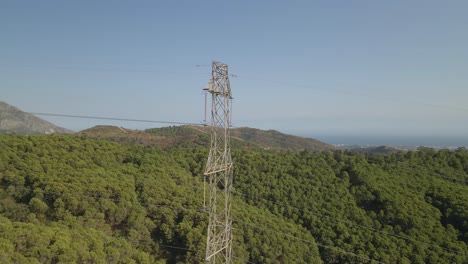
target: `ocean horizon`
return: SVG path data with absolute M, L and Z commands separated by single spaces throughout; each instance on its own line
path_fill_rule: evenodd
M 407 136 L 394 136 L 372 135 L 364 136 L 366 135 L 320 135 L 310 136 L 326 143 L 336 145 L 359 145 L 380 146 L 384 145 L 389 146 L 402 146 L 413 147 L 422 146 L 442 148 L 447 147 L 468 147 L 468 136 L 413 136 L 415 135 Z

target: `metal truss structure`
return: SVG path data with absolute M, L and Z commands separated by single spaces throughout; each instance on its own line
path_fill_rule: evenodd
M 232 98 L 229 79 L 228 69 L 228 65 L 220 62 L 212 61 L 212 77 L 205 91 L 211 94 L 211 120 L 209 126 L 211 135 L 209 156 L 207 162 L 204 174 L 209 183 L 208 194 L 209 192 L 208 207 L 204 209 L 209 213 L 209 220 L 207 234 L 207 240 L 205 261 L 208 263 L 232 263 L 232 230 L 231 207 L 232 175 L 232 163 L 230 145 L 231 105 Z M 204 192 L 204 198 L 206 201 L 206 189 Z

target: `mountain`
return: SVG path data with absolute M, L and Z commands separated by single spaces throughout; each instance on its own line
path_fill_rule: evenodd
M 209 127 L 194 126 L 177 126 L 148 129 L 144 131 L 131 130 L 112 126 L 97 126 L 92 128 L 81 131 L 79 134 L 91 137 L 105 138 L 120 142 L 127 141 L 136 142 L 147 145 L 157 145 L 163 148 L 174 146 L 209 146 Z M 295 136 L 285 134 L 272 130 L 267 131 L 253 128 L 243 127 L 241 128 L 235 128 L 231 130 L 231 134 L 232 138 L 231 143 L 233 147 L 245 149 L 257 149 L 283 151 L 289 150 L 294 151 L 310 150 L 311 151 L 324 151 L 336 149 L 333 146 L 314 139 Z
M 68 130 L 64 128 L 59 127 L 49 122 L 39 118 L 31 114 L 22 111 L 17 108 L 6 103 L 0 101 L 0 133 L 32 134 L 42 134 L 65 133 L 72 133 L 73 131 Z

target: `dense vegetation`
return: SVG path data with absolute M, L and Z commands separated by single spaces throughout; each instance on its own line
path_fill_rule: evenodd
M 231 145 L 236 148 L 249 149 L 258 149 L 280 151 L 288 150 L 292 151 L 305 150 L 319 151 L 334 150 L 334 146 L 324 143 L 314 139 L 295 136 L 286 134 L 273 130 L 263 130 L 247 127 L 231 128 Z M 173 126 L 171 127 L 167 127 L 148 129 L 145 132 L 156 135 L 174 138 L 181 142 L 194 144 L 200 146 L 207 146 L 209 142 L 210 127 L 194 126 Z
M 401 152 L 385 155 L 355 153 L 338 151 L 326 153 L 276 153 L 251 150 L 234 151 L 235 170 L 234 223 L 234 259 L 236 263 L 369 263 L 376 261 L 387 263 L 468 263 L 468 151 L 464 149 L 435 151 L 431 149 L 421 149 L 414 152 Z M 157 147 L 67 136 L 22 136 L 0 135 L 0 263 L 203 263 L 207 215 L 201 209 L 203 184 L 201 178 L 208 150 L 198 147 L 161 150 Z
M 210 139 L 210 128 L 203 126 L 176 126 L 147 129 L 143 131 L 133 130 L 112 126 L 98 126 L 78 132 L 82 136 L 111 140 L 121 143 L 131 142 L 146 145 L 155 145 L 163 149 L 178 147 L 204 147 L 209 145 Z M 299 137 L 285 134 L 272 130 L 268 131 L 245 127 L 231 129 L 231 147 L 238 149 L 285 151 L 301 151 L 303 150 L 316 151 L 335 150 L 334 146 L 319 141 L 314 139 Z

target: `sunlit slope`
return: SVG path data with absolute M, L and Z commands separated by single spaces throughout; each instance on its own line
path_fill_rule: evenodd
M 192 146 L 209 146 L 209 128 L 201 126 L 178 126 L 148 129 L 144 131 L 133 130 L 112 126 L 98 126 L 82 131 L 79 133 L 86 136 L 111 139 L 122 142 L 135 142 L 147 145 L 157 145 L 163 148 L 178 146 Z M 231 130 L 232 141 L 231 142 L 233 148 L 284 151 L 300 151 L 304 150 L 315 151 L 327 151 L 335 149 L 334 146 L 313 139 L 284 134 L 277 131 L 271 130 L 266 131 L 252 128 L 242 127 L 244 128 L 235 128 Z
M 233 151 L 234 170 L 233 213 L 235 263 L 371 263 L 376 261 L 384 263 L 468 263 L 468 219 L 468 151 L 461 149 L 456 151 L 423 149 L 419 151 L 384 155 L 362 154 L 341 151 L 321 153 L 309 152 L 272 152 L 245 149 Z M 112 142 L 108 140 L 71 136 L 22 136 L 0 135 L 0 262 L 10 263 L 89 262 L 126 263 L 202 263 L 204 255 L 207 216 L 203 207 L 203 186 L 202 177 L 208 149 L 199 147 L 162 149 L 156 146 Z
M 29 113 L 24 112 L 17 108 L 6 103 L 0 101 L 0 133 L 30 134 L 42 134 L 65 133 L 72 133 L 72 131 L 56 126 L 49 122 L 39 118 Z

